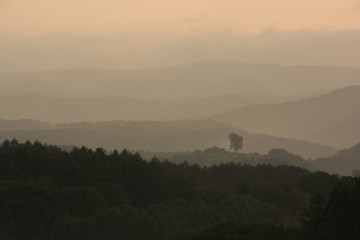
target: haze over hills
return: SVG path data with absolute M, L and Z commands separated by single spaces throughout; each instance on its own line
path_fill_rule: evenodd
M 5 140 L 15 138 L 21 142 L 28 140 L 33 141 L 38 140 L 45 143 L 60 145 L 67 149 L 73 146 L 86 146 L 94 149 L 100 147 L 110 150 L 127 148 L 134 151 L 139 150 L 144 157 L 149 160 L 154 156 L 177 162 L 187 161 L 193 163 L 209 166 L 215 163 L 218 164 L 231 161 L 251 164 L 292 165 L 313 170 L 319 170 L 345 176 L 357 174 L 360 169 L 360 143 L 350 148 L 339 151 L 333 148 L 318 144 L 293 139 L 289 139 L 260 134 L 254 134 L 220 123 L 209 120 L 195 121 L 168 121 L 164 122 L 148 121 L 118 121 L 91 123 L 85 122 L 62 124 L 53 124 L 32 120 L 24 119 L 22 120 L 0 120 L 0 138 Z M 228 140 L 227 136 L 229 132 L 235 132 L 244 137 L 244 148 L 239 152 L 244 153 L 254 153 L 267 154 L 259 158 L 260 155 L 248 155 L 255 157 L 248 159 L 242 155 L 237 155 L 220 148 L 228 149 Z M 315 161 L 305 161 L 310 158 Z
M 281 97 L 266 95 L 227 95 L 214 97 L 194 99 L 159 99 L 149 100 L 119 97 L 73 98 L 64 98 L 35 94 L 26 94 L 0 96 L 0 117 L 4 119 L 37 119 L 44 121 L 55 123 L 86 121 L 94 122 L 99 121 L 126 120 L 167 120 L 190 119 L 200 118 L 206 115 L 216 114 L 225 110 L 229 111 L 248 104 L 261 103 L 278 103 L 287 100 L 296 99 L 300 96 L 291 96 Z
M 358 126 L 357 121 L 360 109 L 356 103 L 360 102 L 360 87 L 348 85 L 360 83 L 360 68 L 317 67 L 311 66 L 288 66 L 226 62 L 200 62 L 191 64 L 163 68 L 129 71 L 97 69 L 75 69 L 20 73 L 0 73 L 0 117 L 4 119 L 38 119 L 49 123 L 23 120 L 20 122 L 0 121 L 2 138 L 17 138 L 21 141 L 28 139 L 61 145 L 85 145 L 95 148 L 101 146 L 108 148 L 126 148 L 138 150 L 161 151 L 184 151 L 207 148 L 213 146 L 227 147 L 228 143 L 227 135 L 231 132 L 236 132 L 243 136 L 246 143 L 243 151 L 265 153 L 274 148 L 282 148 L 306 158 L 328 157 L 338 149 L 360 142 L 357 132 Z M 332 88 L 345 87 L 329 93 Z M 203 120 L 204 116 L 218 121 Z M 341 142 L 340 137 L 347 138 Z
M 211 167 L 211 166 L 229 163 L 240 163 L 244 165 L 250 165 L 254 166 L 261 165 L 284 166 L 284 165 L 295 166 L 313 171 L 315 170 L 311 161 L 303 159 L 301 156 L 290 153 L 283 149 L 271 149 L 268 154 L 248 153 L 230 152 L 225 149 L 214 146 L 203 150 L 198 150 L 182 152 L 156 152 L 140 151 L 139 154 L 145 159 L 149 161 L 155 156 L 160 160 L 164 161 L 166 160 L 177 163 L 187 162 L 189 164 L 196 164 L 200 166 L 204 166 Z
M 360 238 L 360 0 L 271 0 L 229 0 L 225 1 L 191 0 L 140 0 L 130 1 L 108 0 L 0 0 L 0 240 L 116 240 L 233 240 L 238 239 L 265 240 L 355 240 Z
M 215 120 L 224 122 L 248 130 L 252 132 L 265 133 L 278 136 L 304 139 L 334 146 L 340 148 L 353 145 L 360 142 L 360 135 L 357 134 L 360 127 L 359 121 L 357 121 L 360 110 L 360 86 L 350 86 L 324 95 L 307 99 L 279 104 L 255 105 L 245 107 L 225 113 L 212 116 Z
M 125 120 L 162 120 L 193 119 L 239 108 L 250 104 L 279 103 L 286 101 L 292 101 L 321 95 L 335 88 L 347 86 L 351 84 L 359 83 L 360 68 L 348 68 L 301 66 L 285 66 L 266 64 L 257 64 L 230 62 L 199 62 L 197 63 L 160 68 L 129 71 L 98 69 L 74 69 L 34 72 L 0 73 L 0 117 L 6 119 L 17 119 L 28 118 L 51 122 L 98 121 Z
M 334 146 L 338 146 L 342 148 L 346 148 L 358 142 L 360 138 L 360 112 L 355 114 L 349 118 L 335 125 L 330 127 L 331 128 L 324 129 L 311 135 L 310 138 L 317 142 L 320 142 L 325 144 Z
M 130 69 L 149 68 L 177 65 L 197 61 L 208 61 L 219 60 L 294 65 L 312 65 L 360 67 L 359 59 L 360 51 L 359 43 L 360 39 L 360 28 L 339 30 L 332 29 L 331 24 L 324 29 L 295 29 L 288 31 L 276 28 L 277 22 L 273 25 L 266 21 L 266 25 L 255 34 L 238 34 L 228 29 L 229 23 L 225 23 L 224 29 L 216 29 L 204 32 L 189 28 L 190 32 L 187 36 L 175 34 L 152 34 L 146 33 L 126 34 L 83 34 L 79 33 L 67 34 L 63 32 L 38 36 L 24 37 L 4 35 L 0 34 L 0 62 L 1 60 L 0 71 L 30 71 L 54 69 L 95 67 L 100 68 Z M 243 6 L 234 9 L 238 17 L 244 17 L 239 12 Z M 350 21 L 353 23 L 358 22 L 358 15 Z M 241 23 L 247 26 L 252 25 L 242 19 Z M 303 15 L 299 15 L 296 19 L 303 22 Z M 4 27 L 8 26 L 7 21 L 3 21 Z M 254 14 L 257 22 L 259 14 Z M 288 10 L 295 9 L 292 5 Z M 69 17 L 67 12 L 63 16 Z M 270 21 L 277 19 L 278 15 Z M 18 10 L 13 15 L 18 15 Z M 117 15 L 122 16 L 117 10 Z M 305 15 L 309 12 L 307 8 Z M 36 13 L 31 16 L 38 16 Z M 334 18 L 333 13 L 330 18 Z M 338 23 L 338 19 L 333 19 Z
M 327 172 L 332 173 L 344 175 L 359 175 L 360 167 L 360 143 L 347 149 L 344 149 L 333 155 L 327 158 L 320 158 L 313 162 L 313 165 L 317 167 L 318 169 L 322 169 Z
M 288 139 L 260 134 L 252 134 L 225 124 L 215 122 L 211 120 L 191 121 L 166 121 L 162 122 L 152 121 L 120 121 L 89 123 L 84 122 L 64 124 L 51 124 L 34 121 L 21 120 L 17 121 L 3 120 L 0 123 L 0 139 L 10 139 L 15 138 L 22 142 L 28 139 L 32 141 L 38 140 L 47 144 L 86 146 L 94 148 L 101 147 L 108 149 L 121 149 L 157 151 L 162 152 L 191 151 L 195 149 L 203 149 L 214 146 L 218 146 L 228 148 L 228 133 L 235 132 L 244 137 L 244 147 L 242 151 L 250 153 L 254 152 L 265 153 L 274 148 L 282 148 L 306 158 L 314 158 L 329 156 L 335 153 L 336 149 L 323 145 L 292 139 Z
M 256 64 L 232 62 L 201 62 L 170 67 L 129 71 L 97 69 L 77 69 L 57 70 L 38 72 L 28 72 L 0 73 L 0 95 L 9 95 L 23 93 L 32 93 L 62 97 L 122 97 L 146 99 L 175 99 L 200 98 L 231 94 L 288 96 L 301 95 L 319 91 L 330 90 L 355 84 L 360 84 L 360 68 L 349 68 L 302 66 L 286 66 L 266 64 Z

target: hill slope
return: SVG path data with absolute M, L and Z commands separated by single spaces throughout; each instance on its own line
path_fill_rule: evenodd
M 316 134 L 311 135 L 311 139 L 317 142 L 321 142 L 321 143 L 329 145 L 336 146 L 343 148 L 354 145 L 355 143 L 360 142 L 360 111 L 349 118 L 329 128 L 320 131 L 315 133 Z
M 0 96 L 0 116 L 4 119 L 38 119 L 44 121 L 56 123 L 67 122 L 90 121 L 135 120 L 166 120 L 189 119 L 200 118 L 201 116 L 214 114 L 225 110 L 229 111 L 248 104 L 263 103 L 278 103 L 293 98 L 289 97 L 279 97 L 267 95 L 226 95 L 208 98 L 194 99 L 163 99 L 149 100 L 119 97 L 76 98 L 64 98 L 35 94 L 18 94 L 14 95 Z
M 352 117 L 360 112 L 360 86 L 353 86 L 337 90 L 328 94 L 303 100 L 278 104 L 256 105 L 240 108 L 236 110 L 213 116 L 213 119 L 233 125 L 253 132 L 257 132 L 286 137 L 292 137 L 300 139 L 306 139 L 310 141 L 317 141 L 324 143 L 321 138 L 312 137 L 313 134 L 322 130 L 330 128 Z M 353 123 L 354 132 L 349 134 L 349 138 L 354 138 L 356 142 L 360 141 L 360 136 L 357 137 L 353 135 L 360 127 L 360 125 Z M 343 147 L 334 144 L 335 147 Z
M 244 147 L 243 152 L 253 152 L 266 153 L 270 150 L 276 148 L 282 148 L 306 158 L 316 158 L 329 156 L 337 151 L 333 148 L 318 144 L 292 139 L 288 139 L 260 134 L 252 134 L 242 130 L 237 129 L 228 125 L 208 120 L 202 120 L 200 121 L 169 121 L 165 122 L 149 121 L 120 121 L 89 123 L 84 122 L 67 124 L 59 124 L 37 123 L 38 127 L 20 121 L 18 127 L 14 124 L 10 130 L 8 121 L 2 121 L 6 123 L 2 125 L 0 120 L 0 139 L 11 139 L 14 137 L 20 141 L 31 140 L 39 140 L 43 142 L 60 145 L 73 145 L 80 146 L 85 145 L 93 148 L 102 147 L 109 149 L 121 149 L 125 148 L 137 150 L 142 150 L 166 152 L 171 151 L 185 151 L 197 149 L 204 149 L 212 146 L 216 146 L 228 148 L 228 133 L 235 132 L 243 136 L 244 140 Z
M 313 162 L 313 165 L 317 167 L 319 169 L 321 169 L 330 173 L 334 173 L 338 174 L 345 175 L 359 174 L 360 166 L 360 143 L 350 148 L 342 150 L 330 157 L 318 159 Z
M 0 95 L 9 94 L 30 93 L 45 94 L 53 96 L 70 97 L 99 97 L 118 96 L 132 98 L 157 99 L 160 95 L 163 99 L 183 98 L 201 98 L 222 95 L 234 94 L 281 95 L 295 95 L 322 90 L 334 89 L 360 83 L 360 68 L 346 68 L 303 66 L 285 66 L 265 64 L 258 64 L 227 62 L 203 62 L 171 67 L 129 71 L 97 69 L 78 69 L 58 70 L 39 72 L 11 73 L 0 73 Z

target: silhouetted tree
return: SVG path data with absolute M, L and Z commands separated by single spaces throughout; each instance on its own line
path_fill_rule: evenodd
M 241 150 L 243 146 L 243 138 L 240 136 L 234 133 L 230 133 L 229 135 L 230 147 L 229 145 L 230 150 L 233 150 L 237 152 L 240 148 Z

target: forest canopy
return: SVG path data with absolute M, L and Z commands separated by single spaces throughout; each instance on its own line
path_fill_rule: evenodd
M 337 196 L 339 191 L 348 192 L 348 203 L 354 204 L 351 199 L 356 198 L 358 184 L 351 187 L 354 181 L 351 177 L 341 179 L 337 176 L 321 172 L 312 172 L 298 167 L 262 165 L 253 166 L 236 163 L 226 163 L 203 168 L 196 164 L 190 166 L 187 162 L 175 163 L 154 158 L 150 161 L 146 161 L 137 153 L 133 154 L 126 150 L 108 153 L 103 149 L 75 148 L 69 152 L 64 151 L 57 147 L 36 142 L 19 143 L 15 140 L 3 142 L 0 148 L 0 239 L 218 239 L 218 235 L 229 237 L 221 239 L 268 239 L 269 234 L 278 237 L 273 239 L 313 239 L 318 229 L 327 230 L 327 225 L 317 219 L 327 218 L 330 222 L 340 216 L 330 211 L 339 200 Z M 352 215 L 348 219 L 358 223 L 358 216 Z M 340 231 L 333 223 L 331 232 Z M 350 228 L 348 236 L 353 236 Z

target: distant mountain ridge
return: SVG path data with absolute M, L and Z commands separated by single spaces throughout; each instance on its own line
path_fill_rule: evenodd
M 161 160 L 166 160 L 178 163 L 186 162 L 189 164 L 196 164 L 200 166 L 210 166 L 228 163 L 240 163 L 246 165 L 251 165 L 253 166 L 262 165 L 283 166 L 281 165 L 295 166 L 307 169 L 313 171 L 315 170 L 311 163 L 313 162 L 311 161 L 303 159 L 301 156 L 290 153 L 283 149 L 271 149 L 267 154 L 249 153 L 229 152 L 226 149 L 213 146 L 202 151 L 198 150 L 182 152 L 157 152 L 139 151 L 140 155 L 145 159 L 149 161 L 155 156 Z
M 211 115 L 226 110 L 231 110 L 240 106 L 257 103 L 277 103 L 296 98 L 290 96 L 284 97 L 265 95 L 226 95 L 206 98 L 186 99 L 156 99 L 150 100 L 120 97 L 71 98 L 59 97 L 37 94 L 23 93 L 12 95 L 0 96 L 0 117 L 4 119 L 38 119 L 44 121 L 56 123 L 67 122 L 90 121 L 135 120 L 167 120 L 190 119 L 199 118 L 205 115 Z
M 360 111 L 352 116 L 345 120 L 329 128 L 321 130 L 321 131 L 314 133 L 311 137 L 314 141 L 323 143 L 329 145 L 337 146 L 342 147 L 346 147 L 350 146 L 359 141 L 360 137 Z
M 103 147 L 110 150 L 116 148 L 120 150 L 124 148 L 132 150 L 141 150 L 153 152 L 155 156 L 169 157 L 170 160 L 176 160 L 197 159 L 195 153 L 188 152 L 199 148 L 207 152 L 210 146 L 219 146 L 227 149 L 228 141 L 227 136 L 229 132 L 235 132 L 244 137 L 244 149 L 240 152 L 266 154 L 256 161 L 252 159 L 250 164 L 292 165 L 314 170 L 319 170 L 342 175 L 351 175 L 360 173 L 360 143 L 350 148 L 337 151 L 331 147 L 293 139 L 289 139 L 260 134 L 254 134 L 220 123 L 211 120 L 191 121 L 168 121 L 164 122 L 152 121 L 122 121 L 100 122 L 95 123 L 85 122 L 62 124 L 52 124 L 29 119 L 17 120 L 0 120 L 0 142 L 6 138 L 10 140 L 14 138 L 22 142 L 28 139 L 32 141 L 38 140 L 45 143 L 63 146 L 80 146 L 84 145 L 92 148 Z M 207 160 L 202 164 L 219 163 L 225 160 L 214 156 Z M 314 161 L 305 161 L 310 157 Z
M 313 165 L 320 169 L 322 169 L 330 173 L 334 173 L 344 175 L 352 175 L 356 174 L 359 175 L 360 169 L 360 142 L 354 146 L 350 148 L 341 150 L 335 154 L 327 158 L 320 158 L 313 162 Z
M 327 144 L 340 148 L 353 145 L 360 141 L 360 135 L 356 134 L 360 131 L 360 122 L 357 122 L 360 112 L 360 86 L 351 86 L 345 88 L 336 90 L 330 93 L 321 96 L 295 101 L 278 104 L 256 105 L 248 106 L 224 113 L 212 116 L 216 121 L 221 121 L 252 132 L 258 132 L 285 137 L 290 137 Z M 332 128 L 338 129 L 338 131 L 331 132 Z
M 188 121 L 116 121 L 91 123 L 83 122 L 64 124 L 52 124 L 37 122 L 32 120 L 28 120 L 15 121 L 8 120 L 4 121 L 0 121 L 0 139 L 10 139 L 15 138 L 22 142 L 28 139 L 32 141 L 38 140 L 45 143 L 60 145 L 88 146 L 93 148 L 102 147 L 109 149 L 121 149 L 126 148 L 132 150 L 144 150 L 156 152 L 164 152 L 191 151 L 195 149 L 204 149 L 213 146 L 228 148 L 228 136 L 230 132 L 235 132 L 244 138 L 244 149 L 241 151 L 249 153 L 253 152 L 266 153 L 275 148 L 283 148 L 290 152 L 301 155 L 305 158 L 314 158 L 330 156 L 335 153 L 336 149 L 323 145 L 293 139 L 289 139 L 260 134 L 253 134 L 222 123 L 215 122 L 211 120 Z
M 149 99 L 162 98 L 166 99 L 183 98 L 200 98 L 231 94 L 284 95 L 297 95 L 315 91 L 339 88 L 355 84 L 360 84 L 360 68 L 344 68 L 309 66 L 286 66 L 267 64 L 259 64 L 232 62 L 199 62 L 195 63 L 163 68 L 143 69 L 130 71 L 98 69 L 71 69 L 36 72 L 10 73 L 0 73 L 0 95 L 8 94 L 29 93 L 45 94 L 53 96 L 68 97 L 101 97 L 110 96 L 115 97 L 119 96 L 124 97 Z

